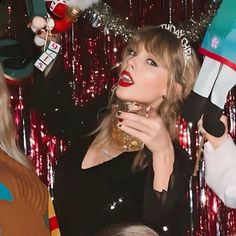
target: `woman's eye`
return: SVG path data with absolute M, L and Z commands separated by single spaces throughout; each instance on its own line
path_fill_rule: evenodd
M 132 56 L 136 56 L 137 55 L 135 51 L 134 50 L 129 48 L 128 50 L 127 48 L 127 51 L 128 55 Z
M 150 65 L 155 66 L 157 66 L 157 64 L 154 60 L 150 59 L 147 59 L 147 63 Z

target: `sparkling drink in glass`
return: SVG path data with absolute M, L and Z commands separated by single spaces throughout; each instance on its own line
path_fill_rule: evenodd
M 144 144 L 142 141 L 135 137 L 130 135 L 123 131 L 117 126 L 119 119 L 116 115 L 118 111 L 122 111 L 135 113 L 140 115 L 142 116 L 146 116 L 146 106 L 142 104 L 134 102 L 118 102 L 120 103 L 113 104 L 112 107 L 112 140 L 116 145 L 120 147 L 125 151 L 129 152 L 142 150 L 144 146 Z

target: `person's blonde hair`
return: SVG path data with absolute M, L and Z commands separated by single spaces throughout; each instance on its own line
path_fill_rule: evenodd
M 169 72 L 169 79 L 167 87 L 167 93 L 163 101 L 157 109 L 157 112 L 161 117 L 169 133 L 172 140 L 175 140 L 178 136 L 178 120 L 183 102 L 189 94 L 192 89 L 200 68 L 199 62 L 193 49 L 190 57 L 186 58 L 180 40 L 172 33 L 167 30 L 153 26 L 147 26 L 138 30 L 131 40 L 128 43 L 122 55 L 123 60 L 127 55 L 128 49 L 131 48 L 135 50 L 143 46 L 147 51 L 155 56 Z M 109 114 L 103 121 L 96 131 L 99 132 L 93 144 L 111 143 L 111 115 Z
M 179 39 L 172 33 L 167 30 L 153 26 L 147 26 L 142 28 L 135 34 L 133 38 L 128 44 L 126 48 L 130 47 L 136 49 L 142 46 L 146 49 L 146 51 L 152 54 L 161 62 L 163 67 L 166 68 L 169 74 L 169 78 L 166 97 L 157 109 L 157 113 L 161 116 L 164 123 L 169 132 L 173 141 L 177 137 L 178 133 L 176 129 L 176 123 L 179 116 L 182 104 L 184 100 L 189 94 L 192 89 L 200 68 L 198 60 L 193 49 L 192 52 L 191 57 L 185 58 L 183 48 L 181 44 L 181 40 Z M 124 53 L 123 57 L 125 57 L 127 50 Z
M 120 224 L 116 225 L 111 225 L 104 229 L 100 232 L 97 234 L 94 235 L 96 236 L 158 236 L 159 234 L 149 227 L 145 225 L 141 224 Z
M 0 63 L 0 148 L 5 152 L 11 157 L 22 164 L 27 167 L 31 167 L 30 163 L 27 156 L 22 152 L 18 146 L 16 139 L 16 133 L 15 124 L 13 120 L 13 116 L 11 108 L 10 100 L 10 96 L 5 80 L 2 66 Z

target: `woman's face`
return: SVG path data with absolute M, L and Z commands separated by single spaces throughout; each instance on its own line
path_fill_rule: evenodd
M 126 54 L 127 55 L 124 59 L 121 65 L 121 71 L 117 88 L 116 93 L 117 97 L 122 100 L 127 101 L 133 101 L 141 103 L 146 104 L 156 109 L 162 101 L 162 96 L 166 94 L 167 90 L 168 76 L 168 72 L 162 65 L 160 61 L 158 61 L 156 57 L 150 53 L 146 51 L 144 47 L 139 47 L 139 49 L 135 50 L 131 48 L 128 48 Z

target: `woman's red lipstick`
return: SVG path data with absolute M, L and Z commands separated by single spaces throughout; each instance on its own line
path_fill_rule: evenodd
M 123 87 L 128 87 L 134 84 L 133 80 L 129 72 L 125 70 L 120 74 L 120 76 L 118 84 Z

